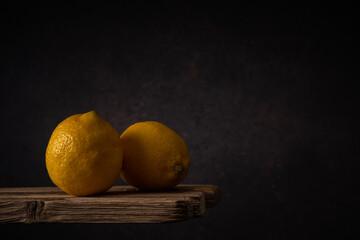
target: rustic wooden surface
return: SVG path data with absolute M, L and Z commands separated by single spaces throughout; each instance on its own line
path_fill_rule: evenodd
M 212 185 L 180 185 L 170 191 L 162 192 L 144 192 L 129 186 L 114 186 L 106 192 L 100 195 L 88 197 L 75 197 L 65 193 L 57 187 L 13 188 L 0 188 L 0 223 L 152 223 L 165 222 L 190 219 L 194 217 L 203 215 L 206 207 L 214 207 L 218 203 L 220 196 L 220 192 L 219 187 Z

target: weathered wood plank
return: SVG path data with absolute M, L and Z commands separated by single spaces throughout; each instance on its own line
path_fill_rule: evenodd
M 162 192 L 144 192 L 129 186 L 114 186 L 106 192 L 100 195 L 88 197 L 75 197 L 65 193 L 58 188 L 54 187 L 20 188 L 0 188 L 0 223 L 12 223 L 16 222 L 21 223 L 55 222 L 68 223 L 152 223 L 184 220 L 203 215 L 205 211 L 205 206 L 212 206 L 216 205 L 219 199 L 219 192 L 218 187 L 210 185 L 180 185 L 170 191 Z

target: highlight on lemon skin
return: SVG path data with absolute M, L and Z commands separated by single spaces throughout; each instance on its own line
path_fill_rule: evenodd
M 186 145 L 183 139 L 175 132 L 164 124 L 153 121 L 148 121 L 144 122 L 139 122 L 134 124 L 129 127 L 122 133 L 121 138 L 123 146 L 123 165 L 121 173 L 121 177 L 126 183 L 142 190 L 149 190 L 156 191 L 169 189 L 182 182 L 188 173 L 190 162 L 190 156 Z
M 49 175 L 54 184 L 67 193 L 77 196 L 87 196 L 102 193 L 114 185 L 120 173 L 122 166 L 123 151 L 121 141 L 118 133 L 110 124 L 100 117 L 96 111 L 91 111 L 87 113 L 74 115 L 67 118 L 56 127 L 51 136 L 46 151 L 46 167 Z

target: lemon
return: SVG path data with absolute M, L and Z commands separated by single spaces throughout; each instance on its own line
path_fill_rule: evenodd
M 148 121 L 144 122 L 139 122 L 134 124 L 129 127 L 122 133 L 121 138 L 123 146 L 123 165 L 120 177 L 127 183 L 137 188 L 144 190 L 166 190 L 180 183 L 186 176 L 188 172 L 190 161 L 190 156 L 186 145 L 183 139 L 171 129 L 165 125 L 161 123 L 153 121 Z
M 86 196 L 100 193 L 105 191 L 114 185 L 120 173 L 122 166 L 122 158 L 123 154 L 121 142 L 117 131 L 107 122 L 100 117 L 94 110 L 87 113 L 74 115 L 67 118 L 58 125 L 53 132 L 49 141 L 46 151 L 46 167 L 49 175 L 54 184 L 67 193 L 77 196 Z

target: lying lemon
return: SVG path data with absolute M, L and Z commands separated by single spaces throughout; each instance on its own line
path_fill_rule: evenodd
M 186 145 L 183 139 L 176 133 L 162 123 L 151 121 L 135 123 L 125 130 L 121 136 L 123 147 L 123 168 L 120 176 L 126 183 L 143 190 L 163 190 L 168 189 L 178 184 L 184 179 L 188 172 L 190 161 L 189 153 Z
M 48 173 L 53 183 L 67 193 L 77 196 L 83 196 L 97 194 L 105 191 L 111 187 L 117 180 L 122 167 L 122 160 L 123 154 L 121 142 L 117 131 L 107 122 L 100 117 L 94 110 L 84 114 L 79 114 L 71 116 L 60 123 L 53 132 L 49 141 L 46 151 L 46 165 Z

